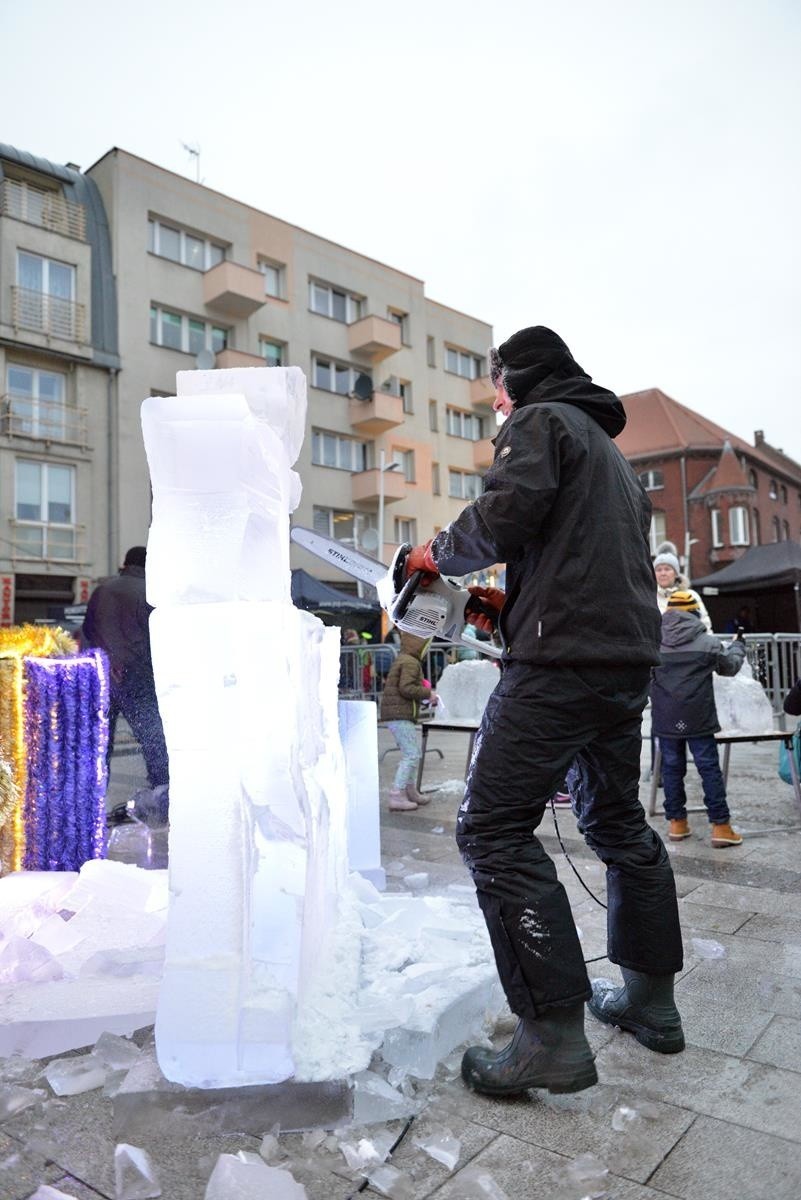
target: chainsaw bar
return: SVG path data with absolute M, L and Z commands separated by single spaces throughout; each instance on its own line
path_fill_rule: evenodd
M 358 580 L 375 586 L 387 576 L 388 568 L 378 560 L 340 542 L 300 526 L 294 526 L 290 531 L 291 540 L 317 557 L 330 563 Z

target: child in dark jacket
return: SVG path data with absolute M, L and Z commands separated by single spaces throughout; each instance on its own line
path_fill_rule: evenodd
M 423 678 L 422 659 L 430 640 L 407 633 L 401 633 L 401 649 L 387 675 L 381 700 L 380 719 L 386 722 L 399 748 L 401 756 L 387 804 L 391 811 L 410 811 L 429 802 L 427 798 L 416 789 L 415 777 L 420 756 L 416 726 L 419 716 L 420 704 L 424 701 L 436 705 L 437 698 L 429 683 Z
M 652 669 L 652 733 L 660 739 L 665 814 L 669 822 L 669 839 L 676 842 L 690 836 L 684 785 L 688 746 L 702 780 L 704 801 L 712 828 L 711 845 L 717 848 L 739 845 L 743 839 L 732 828 L 714 734 L 720 730 L 714 698 L 713 674 L 736 676 L 745 658 L 745 647 L 739 635 L 727 649 L 719 639 L 706 632 L 700 618 L 700 609 L 692 592 L 676 592 L 669 598 L 668 607 L 662 618 L 662 636 L 659 667 Z

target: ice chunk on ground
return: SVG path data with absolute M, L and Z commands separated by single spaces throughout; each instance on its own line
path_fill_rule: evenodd
M 638 1115 L 635 1109 L 625 1105 L 620 1105 L 615 1111 L 612 1118 L 612 1128 L 617 1132 L 622 1132 L 631 1126 L 632 1122 L 636 1121 Z
M 268 1200 L 308 1200 L 306 1189 L 286 1170 L 269 1166 L 257 1156 L 243 1151 L 236 1154 L 221 1154 L 217 1160 L 205 1192 L 205 1200 Z
M 449 779 L 437 785 L 437 789 L 438 793 L 448 796 L 455 796 L 459 797 L 463 795 L 465 791 L 465 782 L 461 779 Z
M 50 1185 L 42 1184 L 37 1189 L 27 1200 L 74 1200 L 74 1197 Z
M 388 1197 L 392 1200 L 414 1200 L 415 1192 L 411 1179 L 396 1168 L 387 1164 L 370 1169 L 367 1176 L 370 1186 L 384 1196 Z
M 457 1177 L 459 1185 L 458 1200 L 510 1200 L 507 1194 L 495 1181 L 489 1171 L 479 1166 L 471 1166 L 460 1171 Z
M 699 956 L 704 959 L 719 959 L 726 956 L 726 952 L 725 947 L 713 939 L 691 938 L 691 943 L 694 949 Z
M 260 1156 L 267 1162 L 277 1157 L 281 1151 L 278 1137 L 272 1133 L 268 1133 L 263 1136 L 259 1151 Z
M 378 1131 L 370 1138 L 362 1138 L 357 1142 L 341 1141 L 339 1147 L 350 1169 L 360 1171 L 371 1163 L 383 1163 L 389 1155 L 395 1136 L 390 1131 Z
M 408 887 L 412 892 L 418 892 L 423 890 L 429 885 L 430 875 L 426 872 L 417 872 L 419 873 L 406 874 L 403 878 L 404 886 Z
M 32 935 L 43 920 L 61 907 L 64 896 L 70 891 L 78 877 L 76 872 L 19 871 L 5 875 L 0 881 L 0 927 L 6 936 L 13 934 L 24 937 Z
M 148 1154 L 144 1149 L 120 1142 L 115 1148 L 114 1156 L 115 1186 L 116 1200 L 150 1200 L 162 1195 L 156 1172 Z
M 48 950 L 28 938 L 12 935 L 0 940 L 0 985 L 28 981 L 41 983 L 62 978 L 64 973 L 62 967 Z
M 592 1195 L 596 1193 L 602 1193 L 605 1186 L 605 1182 L 609 1172 L 605 1164 L 592 1153 L 583 1153 L 570 1162 L 565 1170 L 565 1175 L 570 1182 L 579 1185 L 583 1195 Z
M 370 1124 L 404 1118 L 419 1110 L 419 1104 L 402 1093 L 376 1073 L 368 1070 L 357 1074 L 354 1078 L 355 1093 L 353 1119 L 356 1124 Z
M 92 1051 L 93 1056 L 110 1068 L 115 1071 L 127 1069 L 140 1059 L 142 1055 L 142 1050 L 135 1042 L 104 1031 L 98 1039 Z
M 414 1144 L 452 1172 L 459 1160 L 461 1143 L 448 1128 L 442 1127 L 425 1136 L 413 1138 Z
M 450 973 L 439 989 L 428 989 L 415 998 L 417 1004 L 414 1016 L 404 1027 L 389 1030 L 382 1046 L 382 1056 L 391 1065 L 404 1067 L 410 1074 L 420 1078 L 433 1079 L 439 1061 L 445 1058 L 455 1047 L 480 1034 L 503 1008 L 504 998 L 494 967 L 488 963 L 484 971 L 474 968 Z
M 441 699 L 444 710 L 440 719 L 447 721 L 462 720 L 479 723 L 483 715 L 488 698 L 498 683 L 500 676 L 497 667 L 486 660 L 467 660 L 447 666 L 437 682 L 437 693 Z M 434 726 L 439 714 L 439 708 L 434 711 Z
M 9 1084 L 0 1084 L 0 1123 L 6 1120 L 34 1104 L 46 1094 L 42 1091 Z
M 50 1062 L 44 1070 L 43 1074 L 56 1096 L 73 1095 L 99 1088 L 105 1084 L 110 1069 L 91 1054 L 69 1058 L 57 1059 Z

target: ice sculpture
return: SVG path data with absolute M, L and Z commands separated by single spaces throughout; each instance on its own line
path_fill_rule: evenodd
M 449 665 L 445 669 L 437 684 L 436 690 L 441 702 L 434 711 L 434 723 L 438 720 L 446 721 L 461 720 L 480 723 L 489 697 L 500 679 L 500 673 L 496 664 L 486 659 L 478 660 L 468 660 Z
M 715 674 L 713 678 L 715 701 L 719 721 L 722 731 L 729 733 L 759 733 L 772 732 L 774 727 L 772 706 L 766 693 L 758 680 L 754 678 L 750 663 L 746 660 L 735 677 L 726 677 Z
M 165 969 L 156 1022 L 157 1058 L 165 1076 L 176 1083 L 205 1088 L 280 1082 L 295 1074 L 293 1039 L 306 996 L 327 969 L 347 866 L 345 773 L 337 727 L 338 636 L 311 615 L 294 608 L 290 601 L 289 516 L 300 498 L 300 482 L 292 468 L 302 443 L 306 411 L 305 377 L 298 368 L 259 368 L 246 370 L 178 373 L 178 397 L 149 398 L 142 406 L 142 421 L 153 492 L 153 517 L 148 546 L 147 581 L 155 678 L 170 760 L 170 901 Z

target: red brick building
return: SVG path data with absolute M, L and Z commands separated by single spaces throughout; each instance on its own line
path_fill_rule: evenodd
M 676 545 L 687 576 L 701 578 L 739 558 L 750 546 L 785 540 L 801 541 L 801 465 L 767 443 L 761 430 L 756 432 L 753 446 L 654 388 L 621 397 L 628 416 L 627 426 L 616 442 L 647 488 L 654 510 L 651 531 L 652 550 L 667 539 Z

